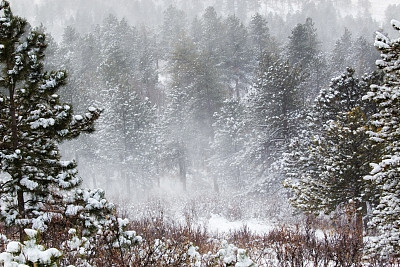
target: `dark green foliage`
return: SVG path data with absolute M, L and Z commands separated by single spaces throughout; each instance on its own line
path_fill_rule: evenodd
M 263 53 L 267 48 L 271 53 L 273 48 L 270 46 L 272 45 L 269 30 L 266 19 L 258 13 L 253 16 L 252 16 L 251 20 L 249 24 L 249 35 L 250 43 L 251 43 L 253 47 L 253 51 L 255 58 L 259 59 L 263 54 Z
M 306 69 L 312 62 L 316 56 L 318 52 L 318 43 L 316 31 L 313 20 L 311 18 L 307 18 L 305 24 L 297 24 L 292 31 L 292 33 L 289 37 L 288 53 L 289 59 L 292 64 L 299 64 Z
M 292 201 L 295 206 L 307 212 L 318 212 L 322 211 L 329 213 L 339 208 L 343 208 L 353 202 L 360 216 L 367 214 L 367 203 L 374 203 L 374 197 L 370 191 L 370 185 L 362 178 L 370 172 L 369 163 L 378 156 L 378 150 L 373 148 L 368 135 L 368 124 L 375 107 L 361 100 L 366 93 L 371 83 L 379 81 L 379 75 L 371 75 L 359 80 L 354 77 L 354 70 L 348 69 L 346 73 L 333 80 L 329 88 L 321 90 L 313 109 L 307 121 L 308 124 L 300 136 L 292 140 L 291 147 L 291 152 L 286 155 L 286 175 L 290 178 L 285 182 L 291 189 L 293 194 Z
M 76 163 L 72 161 L 62 161 L 58 147 L 60 142 L 77 137 L 83 132 L 90 132 L 94 131 L 93 124 L 101 112 L 97 109 L 92 107 L 82 116 L 73 114 L 71 106 L 60 101 L 56 91 L 66 83 L 66 71 L 43 72 L 43 66 L 44 52 L 47 46 L 45 34 L 30 29 L 26 21 L 18 17 L 13 16 L 7 1 L 1 1 L 0 8 L 3 13 L 1 17 L 0 47 L 1 61 L 2 65 L 0 83 L 0 131 L 2 138 L 0 145 L 0 156 L 2 173 L 6 173 L 0 184 L 2 205 L 1 218 L 8 224 L 35 224 L 40 226 L 52 217 L 44 214 L 53 205 L 57 205 L 56 196 L 65 190 L 70 190 L 78 186 L 81 181 L 76 172 Z
M 252 167 L 255 177 L 261 177 L 270 181 L 264 181 L 264 186 L 277 186 L 281 178 L 277 172 L 271 170 L 271 166 L 280 157 L 282 152 L 286 151 L 289 140 L 297 134 L 298 124 L 299 122 L 298 117 L 301 106 L 301 100 L 298 93 L 298 87 L 304 78 L 298 68 L 294 67 L 287 61 L 275 55 L 265 53 L 257 71 L 257 79 L 252 87 L 246 97 L 246 123 L 249 128 L 244 148 L 245 154 L 243 163 Z M 274 178 L 269 177 L 269 172 L 273 174 Z

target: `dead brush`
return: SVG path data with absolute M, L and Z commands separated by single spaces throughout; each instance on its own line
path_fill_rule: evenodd
M 304 266 L 304 261 L 306 254 L 307 249 L 305 245 L 306 238 L 304 234 L 300 232 L 298 226 L 294 229 L 285 226 L 275 229 L 265 236 L 265 244 L 274 250 L 279 266 L 286 267 L 293 266 Z

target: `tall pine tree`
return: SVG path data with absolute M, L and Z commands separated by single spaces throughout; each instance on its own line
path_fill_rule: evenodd
M 371 224 L 377 231 L 378 235 L 371 246 L 369 252 L 385 258 L 400 256 L 400 220 L 399 216 L 400 206 L 400 129 L 399 125 L 400 115 L 400 39 L 390 39 L 381 33 L 377 33 L 375 45 L 381 53 L 381 60 L 376 61 L 378 66 L 384 73 L 384 85 L 375 84 L 371 86 L 371 91 L 366 94 L 365 99 L 371 99 L 377 104 L 378 110 L 374 115 L 372 124 L 376 130 L 371 133 L 371 139 L 383 146 L 380 162 L 372 163 L 373 169 L 370 174 L 365 177 L 365 179 L 372 182 L 378 199 L 378 205 L 374 207 L 373 216 Z M 400 32 L 400 22 L 395 20 L 391 21 L 393 28 Z
M 0 181 L 1 203 L 0 217 L 7 225 L 18 224 L 16 225 L 39 224 L 38 220 L 45 219 L 44 213 L 60 198 L 62 192 L 77 187 L 81 181 L 76 172 L 76 165 L 74 161 L 62 161 L 58 146 L 60 142 L 77 137 L 82 132 L 93 132 L 93 125 L 100 112 L 95 108 L 89 108 L 88 112 L 83 115 L 74 115 L 70 105 L 62 103 L 56 91 L 66 83 L 66 71 L 59 71 L 43 72 L 43 64 L 44 52 L 46 48 L 46 39 L 43 33 L 30 29 L 29 24 L 23 19 L 13 15 L 7 1 L 1 1 L 0 6 L 0 60 L 1 64 L 0 93 L 0 130 L 2 138 L 0 145 L 0 159 L 2 172 L 8 174 Z
M 369 163 L 377 156 L 376 149 L 374 149 L 367 133 L 368 129 L 368 122 L 374 110 L 374 105 L 362 101 L 362 96 L 368 91 L 371 84 L 379 81 L 380 75 L 370 75 L 360 80 L 354 77 L 354 70 L 349 68 L 345 73 L 334 79 L 329 87 L 322 90 L 316 100 L 313 110 L 309 115 L 306 126 L 299 136 L 291 141 L 291 151 L 285 155 L 285 163 L 287 179 L 285 183 L 292 191 L 293 195 L 291 199 L 293 205 L 304 211 L 315 213 L 324 212 L 328 214 L 338 209 L 345 208 L 351 203 L 357 211 L 356 216 L 357 226 L 361 235 L 363 226 L 362 219 L 367 211 L 367 204 L 375 201 L 369 184 L 363 178 L 370 170 Z

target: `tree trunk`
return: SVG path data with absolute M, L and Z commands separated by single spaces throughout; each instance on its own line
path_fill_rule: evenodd
M 122 177 L 124 181 L 125 179 L 126 187 L 126 191 L 127 197 L 130 197 L 131 195 L 131 185 L 130 176 L 128 175 L 127 174 L 126 170 L 122 170 Z
M 239 83 L 239 79 L 236 79 L 235 82 L 235 91 L 237 100 L 241 99 L 240 98 Z
M 19 144 L 18 136 L 18 132 L 17 117 L 14 96 L 15 89 L 15 85 L 13 82 L 10 86 L 9 90 L 10 98 L 10 113 L 12 121 L 12 126 L 11 124 L 12 132 L 12 139 L 13 149 L 15 152 L 18 148 L 18 142 Z M 17 201 L 19 216 L 20 220 L 25 218 L 25 212 L 24 193 L 21 189 L 17 189 Z M 20 226 L 19 232 L 20 238 L 20 242 L 23 242 L 25 238 L 25 233 L 23 227 L 24 226 Z M 19 171 L 17 177 L 13 177 L 13 179 L 17 181 L 18 185 L 19 185 L 21 178 L 22 175 Z
M 97 188 L 97 182 L 95 172 L 92 171 L 91 173 L 92 177 L 92 182 L 93 188 Z
M 361 204 L 358 200 L 355 207 L 356 208 L 355 213 L 356 218 L 355 219 L 355 230 L 356 232 L 357 244 L 361 247 L 363 243 L 363 231 L 364 227 L 363 220 L 363 212 L 365 207 L 364 206 L 362 202 Z
M 219 193 L 219 187 L 218 182 L 216 177 L 214 176 L 213 180 L 214 190 L 216 193 Z
M 181 184 L 182 182 L 183 190 L 186 191 L 187 189 L 186 184 L 187 176 L 186 178 L 187 174 L 186 164 L 185 160 L 184 155 L 180 155 L 179 160 L 179 164 L 178 162 L 179 168 L 179 172 L 180 178 Z
M 18 190 L 17 193 L 18 208 L 19 214 L 21 219 L 25 218 L 25 214 L 24 199 L 24 193 L 22 190 Z M 21 224 L 19 227 L 19 234 L 21 244 L 25 239 L 26 235 L 25 234 L 24 228 Z
M 157 161 L 157 171 L 156 175 L 157 179 L 156 177 L 157 181 L 157 186 L 159 189 L 161 185 L 160 176 L 160 168 L 158 160 Z

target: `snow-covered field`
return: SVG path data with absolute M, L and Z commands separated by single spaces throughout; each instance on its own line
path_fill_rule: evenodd
M 212 214 L 207 223 L 208 224 L 208 228 L 211 233 L 225 233 L 231 231 L 237 231 L 245 228 L 253 233 L 257 234 L 262 235 L 269 232 L 274 228 L 274 224 L 264 221 L 255 219 L 243 220 L 231 221 L 225 218 L 220 215 Z

